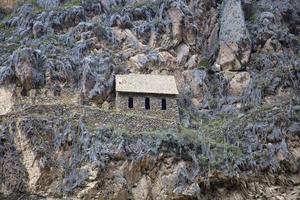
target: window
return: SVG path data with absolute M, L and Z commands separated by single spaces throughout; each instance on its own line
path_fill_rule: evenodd
M 150 98 L 146 97 L 145 100 L 145 109 L 149 110 L 150 108 Z
M 133 108 L 133 99 L 134 98 L 130 97 L 128 99 L 128 108 Z
M 166 110 L 166 99 L 164 97 L 161 102 L 161 108 L 162 110 Z

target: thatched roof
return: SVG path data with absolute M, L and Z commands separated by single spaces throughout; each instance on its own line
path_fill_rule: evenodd
M 174 76 L 158 75 L 148 75 L 134 74 L 130 74 L 128 75 L 116 75 L 116 91 L 119 92 L 141 93 L 162 94 L 170 94 L 177 95 L 178 93 Z

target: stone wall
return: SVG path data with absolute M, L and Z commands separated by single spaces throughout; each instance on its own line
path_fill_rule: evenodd
M 127 109 L 128 98 L 122 95 L 121 102 L 124 110 L 120 110 L 112 109 L 104 110 L 94 106 L 81 105 L 79 96 L 63 91 L 61 96 L 54 96 L 50 94 L 45 94 L 46 91 L 31 90 L 28 96 L 23 96 L 17 95 L 17 98 L 12 98 L 12 94 L 7 89 L 0 89 L 0 109 L 0 116 L 11 115 L 17 114 L 21 112 L 26 112 L 26 114 L 41 114 L 38 112 L 46 112 L 50 115 L 56 115 L 56 112 L 60 110 L 67 110 L 64 112 L 76 113 L 76 116 L 81 116 L 86 122 L 91 127 L 97 128 L 102 127 L 109 127 L 116 129 L 123 130 L 127 132 L 149 132 L 166 130 L 177 131 L 178 129 L 179 117 L 177 103 L 175 97 L 164 97 L 167 101 L 167 110 L 160 110 L 161 97 L 155 96 L 150 97 L 152 110 L 144 110 L 144 97 L 134 97 L 135 105 L 140 110 L 135 110 Z
M 127 131 L 128 132 L 135 132 L 142 133 L 140 132 L 169 131 L 178 132 L 178 125 L 176 121 L 177 120 L 163 119 L 155 117 L 151 117 L 146 115 L 140 115 L 136 113 L 127 113 L 116 111 L 106 111 L 98 109 L 95 109 L 91 107 L 87 107 L 83 110 L 85 111 L 83 119 L 86 119 L 86 123 L 90 124 L 91 127 L 110 127 L 114 129 Z
M 165 119 L 169 119 L 178 120 L 179 118 L 179 114 L 177 102 L 177 99 L 175 95 L 171 95 L 151 94 L 129 93 L 118 92 L 116 96 L 116 107 L 118 111 L 123 112 L 130 112 L 138 114 L 147 116 L 151 116 Z M 150 108 L 149 110 L 145 109 L 145 100 L 146 96 L 150 98 Z M 133 103 L 134 107 L 129 109 L 128 104 L 128 100 L 129 96 L 133 98 Z M 162 110 L 161 107 L 162 98 L 166 98 L 166 110 Z
M 38 116 L 47 113 L 47 116 L 53 116 L 54 118 L 59 115 L 61 116 L 65 115 L 68 117 L 73 116 L 72 119 L 74 123 L 80 119 L 84 121 L 88 129 L 96 130 L 102 128 L 109 128 L 122 131 L 129 133 L 155 132 L 158 131 L 167 131 L 178 132 L 178 124 L 175 120 L 169 119 L 163 119 L 155 117 L 151 117 L 146 115 L 140 115 L 136 113 L 129 112 L 127 113 L 114 110 L 102 110 L 96 107 L 92 106 L 79 105 L 53 104 L 35 104 L 37 105 L 28 106 L 15 112 L 6 113 L 5 115 L 0 115 L 0 121 L 10 116 L 10 117 L 14 118 L 20 115 L 33 115 Z

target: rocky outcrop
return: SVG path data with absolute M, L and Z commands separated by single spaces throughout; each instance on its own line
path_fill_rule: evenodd
M 219 41 L 219 54 L 217 59 L 216 64 L 220 65 L 222 70 L 231 70 L 233 71 L 245 69 L 245 65 L 249 62 L 251 51 L 251 42 L 249 34 L 247 29 L 241 4 L 241 0 L 229 0 L 223 2 L 223 6 L 222 11 L 220 22 Z M 232 13 L 230 15 L 227 13 Z
M 174 2 L 168 10 L 168 14 L 172 24 L 172 34 L 175 41 L 174 44 L 175 45 L 179 44 L 182 40 L 183 30 L 182 23 L 184 15 L 180 8 L 180 5 Z
M 227 77 L 233 76 L 231 77 L 229 84 L 229 92 L 233 95 L 238 96 L 242 96 L 243 94 L 243 93 L 249 85 L 249 83 L 251 79 L 250 74 L 247 72 L 241 72 L 239 73 L 232 73 L 231 75 L 227 75 Z
M 242 195 L 249 199 L 258 188 L 252 188 L 251 184 L 265 185 L 254 178 L 256 174 L 252 170 L 263 172 L 267 171 L 268 175 L 264 176 L 259 173 L 261 179 L 269 179 L 269 186 L 284 187 L 285 182 L 279 183 L 274 180 L 293 181 L 290 186 L 298 182 L 292 178 L 299 173 L 299 138 L 292 132 L 299 115 L 291 116 L 290 114 L 299 112 L 296 105 L 292 105 L 292 109 L 288 114 L 281 111 L 278 106 L 255 111 L 239 117 L 231 117 L 225 121 L 213 120 L 206 120 L 201 124 L 202 132 L 160 133 L 127 134 L 126 130 L 116 129 L 107 122 L 101 123 L 99 116 L 106 117 L 99 109 L 83 106 L 79 107 L 72 105 L 46 105 L 40 104 L 26 109 L 17 113 L 1 116 L 0 137 L 0 172 L 1 180 L 0 191 L 10 197 L 24 191 L 42 195 L 41 199 L 69 197 L 75 199 L 85 198 L 124 199 L 143 199 L 154 198 L 168 199 L 172 198 L 197 199 L 227 196 Z M 279 192 L 273 193 L 264 192 L 271 196 L 284 195 Z M 291 106 L 286 102 L 279 105 L 285 108 Z M 225 135 L 220 139 L 219 132 L 223 130 Z M 297 188 L 292 188 L 296 194 L 300 192 Z M 289 119 L 294 122 L 288 123 Z
M 35 199 L 55 198 L 88 199 L 250 199 L 258 198 L 265 199 L 279 198 L 296 199 L 299 195 L 299 94 L 300 88 L 299 51 L 299 0 L 262 0 L 258 1 L 242 0 L 212 1 L 208 0 L 126 1 L 119 0 L 79 1 L 75 0 L 61 1 L 38 0 L 21 2 L 13 9 L 0 9 L 0 199 L 18 199 L 22 198 Z M 135 123 L 143 133 L 131 134 L 122 124 L 131 124 L 105 114 L 115 107 L 114 76 L 131 72 L 150 74 L 170 74 L 176 77 L 179 92 L 178 103 L 180 110 L 180 134 L 169 132 L 144 133 L 146 128 L 141 127 L 143 123 Z M 139 118 L 127 113 L 128 121 Z M 1 1 L 0 6 L 6 2 L 9 7 L 15 1 Z
M 12 107 L 14 103 L 14 98 L 13 89 L 10 88 L 0 87 L 0 115 L 2 115 L 6 114 L 10 112 Z
M 94 103 L 100 105 L 110 97 L 114 91 L 114 76 L 113 72 L 115 67 L 110 58 L 105 58 L 89 57 L 85 59 L 81 78 L 82 82 L 81 91 L 84 95 L 85 101 L 91 100 Z
M 59 6 L 59 5 L 61 1 L 62 0 L 37 0 L 37 4 L 42 7 L 46 9 L 52 9 L 58 6 Z
M 44 67 L 45 57 L 38 51 L 29 48 L 26 48 L 16 51 L 12 56 L 11 64 L 10 68 L 14 71 L 15 78 L 16 76 L 17 81 L 19 81 L 23 88 L 22 93 L 23 95 L 27 95 L 28 93 L 31 89 L 35 89 L 44 85 L 45 85 L 45 73 L 46 69 Z

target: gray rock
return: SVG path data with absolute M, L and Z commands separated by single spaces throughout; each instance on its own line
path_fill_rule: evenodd
M 43 22 L 37 21 L 33 26 L 33 34 L 35 38 L 39 38 L 44 32 L 44 27 L 42 23 Z
M 7 85 L 13 83 L 14 83 L 15 74 L 13 70 L 12 71 L 11 67 L 4 67 L 0 68 L 0 85 Z
M 110 96 L 113 91 L 114 79 L 113 73 L 114 67 L 113 63 L 111 63 L 111 59 L 109 58 L 88 57 L 84 61 L 84 66 L 81 79 L 81 90 L 84 95 L 85 101 L 91 101 L 98 104 L 102 104 Z
M 15 51 L 13 54 L 11 62 L 11 68 L 14 72 L 16 77 L 21 84 L 23 88 L 22 94 L 26 95 L 29 90 L 37 88 L 43 86 L 45 83 L 45 69 L 43 65 L 45 61 L 45 57 L 39 52 L 29 48 L 25 48 Z
M 42 7 L 46 9 L 52 9 L 59 6 L 60 2 L 60 0 L 37 0 L 37 4 Z
M 272 132 L 271 133 L 267 135 L 267 141 L 270 142 L 278 142 L 282 141 L 283 137 L 282 132 L 280 129 L 281 128 L 276 128 L 278 127 L 274 128 Z
M 207 77 L 207 72 L 203 70 L 199 70 L 195 69 L 196 70 L 193 70 L 192 74 L 193 78 L 193 82 L 194 80 L 199 86 L 203 86 L 205 82 L 205 80 Z
M 273 13 L 269 12 L 262 12 L 259 19 L 262 24 L 265 19 L 266 19 L 273 23 L 275 22 L 275 17 Z
M 34 15 L 33 11 L 34 9 L 33 5 L 29 4 L 24 4 L 24 5 L 17 9 L 14 17 L 6 22 L 6 25 L 11 26 L 16 26 L 22 29 L 29 27 L 32 22 Z
M 0 33 L 0 42 L 4 42 L 6 38 L 5 37 L 4 33 Z
M 289 134 L 293 135 L 294 136 L 298 136 L 299 138 L 300 134 L 300 123 L 296 122 L 293 122 L 288 128 L 287 130 Z
M 220 46 L 219 55 L 216 62 L 220 65 L 222 70 L 241 70 L 243 65 L 249 62 L 251 51 L 251 42 L 247 27 L 246 26 L 243 11 L 241 5 L 241 0 L 228 0 L 223 2 L 223 6 L 221 18 L 220 29 L 219 34 Z M 234 13 L 234 15 L 230 15 L 227 13 Z
M 86 20 L 85 12 L 83 7 L 79 6 L 75 6 L 67 10 L 60 14 L 59 19 L 61 24 L 63 28 L 68 28 L 72 26 L 74 26 L 80 23 L 81 22 Z
M 81 2 L 81 4 L 84 8 L 87 13 L 91 16 L 99 15 L 100 14 L 104 13 L 104 9 L 100 2 L 90 1 L 85 1 Z

